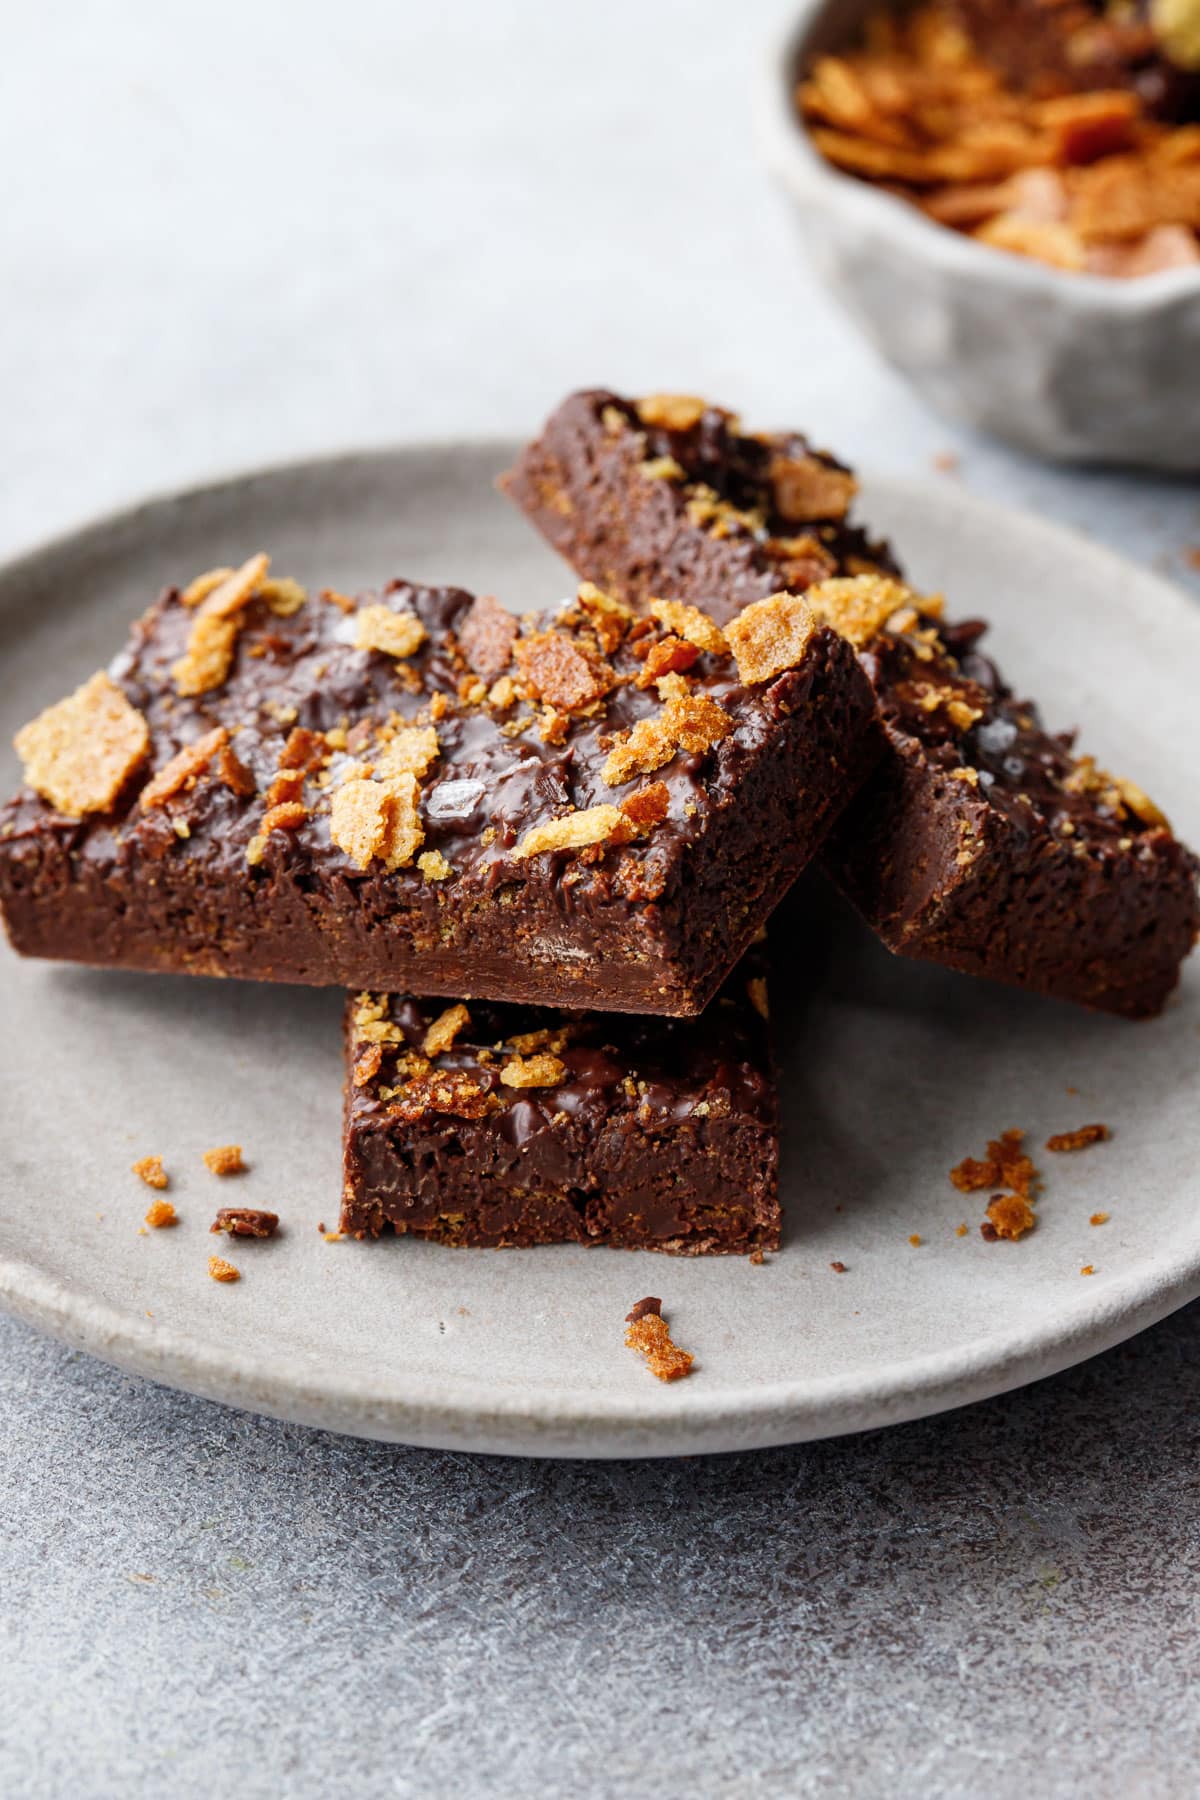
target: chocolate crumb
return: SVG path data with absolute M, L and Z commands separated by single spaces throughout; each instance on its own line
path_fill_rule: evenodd
M 834 1272 L 839 1274 L 847 1272 L 847 1267 L 842 1261 L 834 1261 L 829 1264 L 830 1269 Z
M 225 1232 L 229 1235 L 265 1239 L 274 1235 L 279 1223 L 278 1215 L 268 1210 L 232 1207 L 219 1209 L 210 1228 L 211 1233 Z
M 632 1323 L 644 1317 L 652 1314 L 661 1316 L 662 1303 L 660 1297 L 648 1296 L 637 1301 L 626 1316 L 626 1323 Z

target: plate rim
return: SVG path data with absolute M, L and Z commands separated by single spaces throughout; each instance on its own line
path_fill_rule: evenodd
M 329 1370 L 298 1370 L 277 1351 L 213 1344 L 82 1292 L 20 1256 L 0 1255 L 0 1307 L 49 1335 L 129 1373 L 258 1414 L 348 1434 L 430 1447 L 532 1456 L 606 1458 L 698 1454 L 813 1440 L 913 1420 L 976 1402 L 1060 1372 L 1125 1340 L 1200 1296 L 1200 1234 L 1192 1247 L 1143 1267 L 1139 1278 L 1084 1294 L 1056 1309 L 1052 1328 L 1040 1322 L 1018 1336 L 998 1334 L 882 1367 L 877 1378 L 828 1376 L 706 1394 L 701 1383 L 638 1395 L 581 1393 L 568 1410 L 540 1384 L 500 1391 L 472 1378 L 407 1372 L 404 1394 L 371 1392 Z M 134 528 L 152 513 L 195 505 L 249 485 L 371 464 L 382 468 L 460 453 L 493 458 L 499 471 L 523 441 L 510 435 L 459 434 L 340 449 L 242 469 L 161 492 L 107 511 L 23 549 L 0 564 L 0 609 L 18 586 L 58 558 L 85 555 L 93 542 Z M 1114 579 L 1097 597 L 1098 606 L 1127 605 L 1122 586 L 1131 574 L 1159 609 L 1156 623 L 1194 635 L 1200 651 L 1200 611 L 1181 586 L 1072 528 L 961 490 L 950 493 L 926 479 L 867 473 L 863 487 L 912 507 L 933 502 L 964 520 L 1009 525 L 1068 556 L 1082 552 L 1094 568 L 1107 563 Z

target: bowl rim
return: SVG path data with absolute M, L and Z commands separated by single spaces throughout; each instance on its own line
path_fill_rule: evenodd
M 977 242 L 934 221 L 871 184 L 837 170 L 819 154 L 794 107 L 795 72 L 816 23 L 833 0 L 797 0 L 790 22 L 773 31 L 761 67 L 754 111 L 760 150 L 772 173 L 794 193 L 806 198 L 814 191 L 873 231 L 886 231 L 910 251 L 957 277 L 985 282 L 1019 296 L 1039 295 L 1057 302 L 1075 303 L 1086 312 L 1120 315 L 1154 314 L 1200 298 L 1200 267 L 1169 270 L 1128 280 L 1084 272 L 1066 271 Z

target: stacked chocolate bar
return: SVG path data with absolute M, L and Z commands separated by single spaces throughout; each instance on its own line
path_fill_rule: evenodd
M 1049 735 L 978 650 L 981 625 L 947 625 L 939 604 L 904 587 L 890 552 L 849 522 L 854 477 L 797 435 L 747 436 L 724 411 L 680 395 L 632 402 L 599 391 L 569 398 L 501 483 L 583 580 L 559 610 L 518 617 L 490 597 L 394 581 L 373 594 L 308 593 L 257 557 L 168 591 L 142 617 L 118 660 L 17 735 L 27 788 L 0 813 L 0 907 L 21 953 L 127 967 L 347 986 L 344 1228 L 361 1236 L 392 1228 L 454 1244 L 602 1243 L 683 1252 L 757 1252 L 778 1244 L 777 1109 L 768 1056 L 764 926 L 791 883 L 817 854 L 890 948 L 1134 1017 L 1159 1010 L 1198 931 L 1197 864 L 1146 796 Z

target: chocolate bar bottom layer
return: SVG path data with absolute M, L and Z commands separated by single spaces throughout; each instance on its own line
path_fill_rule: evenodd
M 703 1017 L 692 1022 L 558 1013 L 538 1009 L 472 1005 L 450 1048 L 427 1058 L 422 1048 L 442 1013 L 440 1003 L 362 995 L 348 1006 L 342 1229 L 361 1238 L 392 1230 L 456 1246 L 521 1247 L 563 1242 L 692 1254 L 753 1252 L 779 1246 L 777 1102 L 770 1072 L 767 1027 L 756 1009 L 766 998 L 746 963 Z

